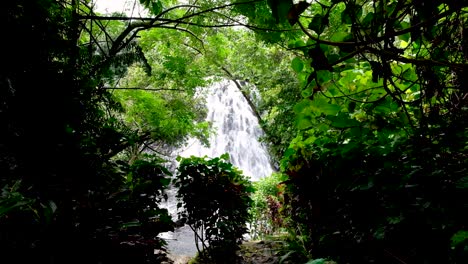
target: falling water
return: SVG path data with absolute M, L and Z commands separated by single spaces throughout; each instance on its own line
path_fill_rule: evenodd
M 272 168 L 266 147 L 261 144 L 259 140 L 263 133 L 254 114 L 249 104 L 232 81 L 224 81 L 213 84 L 211 93 L 207 95 L 207 106 L 208 110 L 207 121 L 211 122 L 216 132 L 210 139 L 210 147 L 204 147 L 199 141 L 194 139 L 190 141 L 186 148 L 180 150 L 178 154 L 183 157 L 196 156 L 207 156 L 211 158 L 220 156 L 225 153 L 229 154 L 231 163 L 243 171 L 244 175 L 249 176 L 253 181 L 269 175 L 273 172 Z M 186 255 L 193 256 L 196 252 L 193 236 L 193 232 L 186 226 L 172 232 L 163 234 L 162 237 L 167 239 L 169 251 L 177 255 Z M 169 199 L 166 205 L 172 215 L 176 215 L 176 203 L 174 190 L 169 191 Z
M 212 122 L 216 132 L 216 134 L 210 138 L 210 147 L 208 148 L 201 145 L 199 141 L 193 140 L 189 143 L 188 147 L 179 154 L 185 158 L 191 155 L 198 156 L 207 156 L 211 158 L 219 156 L 225 153 L 229 153 L 231 163 L 242 170 L 244 174 L 250 177 L 253 181 L 266 176 L 272 173 L 272 169 L 266 148 L 258 141 L 263 132 L 259 125 L 256 117 L 253 113 L 251 107 L 233 82 L 229 81 L 223 81 L 213 85 L 213 92 L 207 96 L 207 104 L 208 110 L 207 121 Z

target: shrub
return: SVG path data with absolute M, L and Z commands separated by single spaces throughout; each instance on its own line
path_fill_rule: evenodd
M 251 215 L 250 228 L 250 233 L 253 238 L 263 238 L 264 236 L 273 234 L 278 231 L 283 225 L 283 219 L 280 214 L 282 207 L 282 191 L 281 182 L 287 179 L 286 175 L 279 173 L 273 173 L 273 174 L 258 181 L 253 183 L 256 192 L 252 195 L 253 205 L 250 211 Z
M 248 211 L 252 201 L 249 194 L 254 191 L 252 185 L 243 173 L 228 162 L 229 156 L 225 154 L 218 158 L 210 159 L 203 157 L 177 158 L 180 163 L 175 181 L 175 185 L 178 189 L 177 197 L 180 201 L 177 206 L 183 208 L 178 217 L 184 218 L 195 234 L 195 240 L 200 257 L 216 263 L 227 263 L 235 259 L 234 253 L 242 239 L 243 235 L 247 232 L 246 223 L 249 217 Z M 198 248 L 198 242 L 201 242 L 203 251 Z

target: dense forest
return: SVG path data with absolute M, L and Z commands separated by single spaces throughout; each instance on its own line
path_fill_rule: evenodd
M 144 17 L 131 12 L 105 14 L 97 12 L 93 0 L 18 0 L 2 2 L 0 17 L 3 39 L 2 65 L 0 73 L 0 263 L 160 263 L 166 260 L 166 242 L 157 236 L 178 226 L 161 204 L 171 183 L 178 187 L 182 219 L 193 228 L 197 240 L 203 242 L 199 261 L 206 263 L 239 263 L 234 252 L 250 226 L 251 236 L 263 238 L 273 235 L 287 243 L 289 263 L 323 263 L 328 260 L 338 263 L 468 263 L 468 153 L 468 91 L 462 90 L 468 87 L 468 0 L 328 0 L 306 1 L 280 0 L 186 0 L 139 0 L 129 6 L 141 5 L 145 10 Z M 176 172 L 170 165 L 176 162 L 170 153 L 193 137 L 208 145 L 214 127 L 205 119 L 207 112 L 204 94 L 213 82 L 222 79 L 233 81 L 252 107 L 265 133 L 263 139 L 279 172 L 253 183 L 229 162 L 229 154 L 211 160 L 205 157 L 176 158 L 180 165 Z

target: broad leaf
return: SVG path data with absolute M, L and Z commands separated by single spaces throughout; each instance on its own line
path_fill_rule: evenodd
M 297 57 L 292 60 L 291 65 L 294 71 L 298 73 L 301 72 L 304 66 L 304 65 L 301 59 Z

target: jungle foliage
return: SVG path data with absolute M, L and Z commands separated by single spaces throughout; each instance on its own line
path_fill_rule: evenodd
M 467 207 L 466 164 L 467 123 L 466 79 L 468 2 L 463 1 L 316 1 L 311 3 L 280 0 L 263 3 L 269 7 L 278 29 L 290 27 L 296 34 L 277 33 L 273 39 L 269 33 L 258 31 L 271 41 L 286 46 L 298 55 L 290 61 L 292 69 L 296 72 L 300 82 L 302 99 L 294 106 L 297 134 L 283 155 L 280 168 L 289 176 L 285 198 L 285 215 L 296 239 L 303 242 L 304 252 L 315 257 L 330 256 L 344 263 L 463 263 L 467 261 L 466 239 L 465 235 L 467 219 L 463 212 Z M 253 6 L 242 11 L 258 28 L 268 24 L 257 19 L 264 11 L 263 7 Z
M 167 211 L 158 207 L 171 174 L 165 167 L 168 153 L 191 136 L 206 142 L 211 126 L 203 121 L 206 114 L 198 88 L 210 83 L 210 77 L 225 78 L 248 84 L 239 87 L 257 114 L 266 133 L 264 138 L 281 170 L 281 192 L 270 182 L 259 183 L 253 210 L 267 212 L 268 204 L 262 197 L 273 197 L 282 217 L 275 220 L 291 233 L 290 241 L 308 258 L 332 258 L 344 263 L 466 263 L 468 259 L 468 219 L 464 213 L 468 205 L 467 147 L 468 127 L 467 61 L 468 57 L 468 2 L 452 0 L 433 1 L 411 0 L 320 0 L 311 2 L 286 0 L 189 1 L 179 4 L 175 1 L 140 0 L 148 11 L 148 18 L 132 17 L 122 13 L 97 14 L 88 0 L 6 1 L 0 12 L 2 32 L 6 37 L 0 81 L 0 186 L 0 247 L 5 259 L 14 259 L 16 263 L 31 261 L 42 263 L 113 263 L 161 261 L 152 251 L 165 244 L 156 235 L 173 227 Z M 221 159 L 191 158 L 183 168 L 198 166 L 214 179 L 230 179 L 225 182 L 210 182 L 213 188 L 230 187 L 231 196 L 239 198 L 240 218 L 232 218 L 239 226 L 228 240 L 236 244 L 243 230 L 250 186 L 237 170 Z M 208 222 L 193 222 L 198 229 L 221 222 L 204 219 Z M 221 240 L 220 233 L 213 233 L 213 241 Z M 212 210 L 206 203 L 195 205 Z
M 165 257 L 154 253 L 154 249 L 163 249 L 164 241 L 156 236 L 161 232 L 173 230 L 173 224 L 166 209 L 159 208 L 158 204 L 164 197 L 164 190 L 170 182 L 170 175 L 160 155 L 152 154 L 140 146 L 151 143 L 156 139 L 172 144 L 177 141 L 161 133 L 151 134 L 151 129 L 131 125 L 125 122 L 131 112 L 115 99 L 108 86 L 114 85 L 132 63 L 146 64 L 137 44 L 130 41 L 118 51 L 112 48 L 112 40 L 117 32 L 125 27 L 122 23 L 101 24 L 81 17 L 92 12 L 89 1 L 45 1 L 16 1 L 5 3 L 1 11 L 2 30 L 11 38 L 6 44 L 0 76 L 1 90 L 0 122 L 2 134 L 0 145 L 0 183 L 2 187 L 0 198 L 0 244 L 3 263 L 133 263 L 160 262 Z M 132 148 L 139 148 L 137 155 L 130 155 Z M 25 43 L 31 44 L 25 49 Z
M 243 235 L 248 232 L 246 224 L 249 218 L 249 209 L 252 202 L 250 195 L 254 190 L 252 184 L 243 173 L 228 162 L 229 156 L 225 154 L 218 158 L 209 159 L 202 157 L 179 158 L 180 163 L 174 185 L 178 188 L 177 196 L 179 200 L 178 207 L 182 208 L 179 215 L 191 228 L 195 233 L 195 241 L 199 254 L 199 258 L 205 263 L 237 263 L 235 252 L 243 239 Z M 198 247 L 200 241 L 202 248 Z
M 284 189 L 281 183 L 287 179 L 286 175 L 279 173 L 274 173 L 271 175 L 263 178 L 253 183 L 255 190 L 252 196 L 253 203 L 250 210 L 249 233 L 252 238 L 256 240 L 264 239 L 269 236 L 277 234 L 281 232 L 284 226 L 283 217 L 281 213 L 283 209 L 281 204 L 284 204 L 283 197 Z

